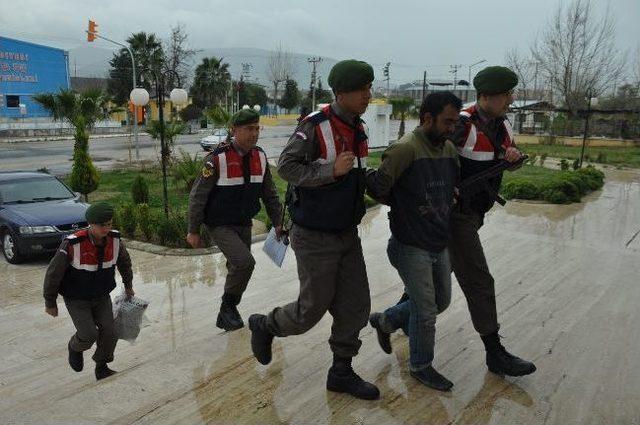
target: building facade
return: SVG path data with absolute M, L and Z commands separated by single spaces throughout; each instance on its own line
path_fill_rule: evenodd
M 0 36 L 0 119 L 49 117 L 49 113 L 33 100 L 33 95 L 41 93 L 54 93 L 70 87 L 68 52 L 61 49 L 51 47 L 13 39 Z

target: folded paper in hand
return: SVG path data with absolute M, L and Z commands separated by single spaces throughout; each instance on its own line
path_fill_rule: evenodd
M 285 235 L 278 241 L 276 237 L 275 228 L 272 227 L 268 234 L 263 246 L 263 250 L 268 256 L 278 267 L 282 267 L 283 262 L 285 257 L 288 245 L 288 239 Z

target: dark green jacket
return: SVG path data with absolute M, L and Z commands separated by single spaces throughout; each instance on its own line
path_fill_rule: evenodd
M 420 248 L 432 252 L 441 252 L 446 246 L 448 241 L 450 212 L 454 202 L 454 188 L 459 179 L 459 161 L 455 146 L 449 141 L 439 144 L 431 142 L 421 127 L 417 127 L 413 132 L 407 134 L 397 143 L 388 148 L 383 154 L 381 167 L 376 171 L 370 171 L 367 176 L 367 186 L 371 196 L 391 207 L 389 215 L 391 232 L 396 239 L 402 243 Z

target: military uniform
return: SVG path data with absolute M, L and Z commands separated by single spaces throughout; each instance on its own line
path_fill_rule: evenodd
M 117 231 L 112 231 L 102 240 L 95 240 L 88 230 L 81 230 L 64 239 L 48 267 L 45 275 L 43 291 L 46 308 L 57 308 L 57 296 L 61 293 L 76 330 L 68 344 L 70 366 L 78 372 L 83 368 L 82 352 L 90 349 L 96 342 L 96 350 L 93 356 L 96 366 L 96 378 L 101 379 L 114 373 L 105 365 L 113 361 L 117 338 L 115 331 L 111 299 L 109 293 L 116 287 L 115 276 L 115 268 L 120 272 L 125 289 L 131 289 L 133 276 L 130 256 Z M 108 206 L 106 215 L 99 211 L 97 218 L 92 217 L 96 209 L 106 208 L 103 202 L 91 206 L 87 213 L 87 218 L 90 223 L 106 222 L 112 218 L 112 209 Z
M 478 232 L 484 221 L 484 216 L 494 204 L 494 196 L 484 190 L 468 199 L 461 199 L 451 214 L 451 240 L 449 246 L 450 257 L 453 271 L 466 298 L 474 327 L 481 336 L 487 351 L 487 363 L 490 370 L 510 375 L 522 375 L 535 372 L 535 366 L 508 353 L 500 343 L 498 333 L 499 326 L 497 315 L 494 280 L 489 270 Z M 508 148 L 515 148 L 514 136 L 508 121 L 503 117 L 492 117 L 477 104 L 462 111 L 452 139 L 457 146 L 460 159 L 461 175 L 463 180 L 494 165 L 503 159 Z M 474 85 L 479 94 L 495 95 L 507 93 L 517 85 L 518 78 L 509 68 L 499 67 L 488 67 L 479 72 L 474 80 Z M 501 175 L 492 179 L 489 183 L 496 194 L 499 190 L 502 179 Z
M 252 218 L 259 212 L 261 199 L 274 226 L 279 226 L 281 218 L 281 206 L 268 164 L 265 152 L 257 146 L 245 153 L 235 142 L 221 144 L 205 157 L 201 174 L 196 180 L 192 188 L 189 199 L 189 233 L 198 233 L 202 223 L 207 225 L 210 235 L 227 259 L 227 275 L 222 300 L 221 311 L 218 317 L 217 326 L 227 330 L 234 330 L 243 326 L 237 307 L 253 273 L 255 261 L 251 253 L 251 236 Z
M 329 344 L 334 354 L 334 363 L 328 374 L 327 387 L 331 391 L 346 392 L 363 399 L 379 398 L 379 389 L 357 376 L 351 367 L 351 358 L 357 354 L 361 344 L 358 333 L 366 325 L 370 309 L 370 296 L 367 275 L 357 226 L 365 213 L 364 196 L 365 185 L 364 170 L 368 150 L 366 130 L 360 117 L 342 108 L 337 101 L 330 105 L 305 117 L 289 140 L 279 159 L 278 173 L 294 187 L 288 209 L 293 223 L 290 234 L 291 244 L 296 256 L 301 293 L 296 301 L 272 310 L 268 315 L 252 315 L 249 320 L 252 333 L 252 349 L 260 362 L 265 364 L 271 361 L 271 341 L 274 336 L 282 337 L 304 333 L 317 324 L 327 311 L 334 317 Z M 373 77 L 373 71 L 369 65 L 358 61 L 343 61 L 336 64 L 329 76 L 329 83 L 336 93 L 368 89 Z M 338 156 L 347 150 L 355 155 L 354 166 L 346 175 L 334 179 L 334 164 Z

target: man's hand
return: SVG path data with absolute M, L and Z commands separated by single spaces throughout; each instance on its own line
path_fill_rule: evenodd
M 333 174 L 335 178 L 345 175 L 353 168 L 353 164 L 355 157 L 354 152 L 346 151 L 339 154 L 336 159 L 334 165 L 334 169 Z
M 283 231 L 282 225 L 277 225 L 279 226 L 275 226 L 275 232 L 276 238 L 279 242 L 281 238 L 282 237 L 284 232 Z
M 522 156 L 521 152 L 517 149 L 513 147 L 510 147 L 506 149 L 504 159 L 507 161 L 512 163 L 518 161 L 521 157 Z
M 133 288 L 125 288 L 125 294 L 127 297 L 128 298 L 134 297 L 135 296 L 135 292 L 134 292 Z
M 50 315 L 54 317 L 57 317 L 58 315 L 58 310 L 57 306 L 55 307 L 45 307 L 45 312 Z
M 193 248 L 200 248 L 202 244 L 199 234 L 195 233 L 188 233 L 186 237 L 186 240 L 189 245 Z

